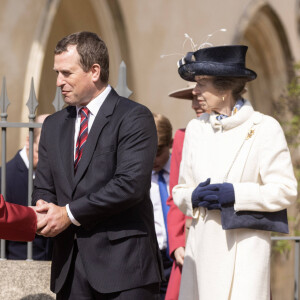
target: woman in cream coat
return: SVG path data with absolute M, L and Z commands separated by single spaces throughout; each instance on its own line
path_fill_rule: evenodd
M 187 127 L 180 170 L 179 183 L 173 190 L 174 202 L 184 214 L 194 217 L 187 242 L 179 299 L 183 300 L 228 300 L 258 300 L 270 300 L 270 270 L 271 232 L 262 230 L 244 229 L 222 230 L 220 211 L 223 205 L 234 204 L 234 211 L 258 211 L 271 212 L 285 209 L 295 201 L 297 194 L 297 185 L 293 172 L 290 155 L 283 132 L 278 122 L 273 118 L 254 111 L 249 101 L 241 97 L 247 81 L 255 79 L 257 74 L 245 67 L 246 46 L 224 46 L 201 49 L 193 53 L 188 53 L 186 57 L 179 62 L 179 73 L 183 79 L 198 82 L 193 92 L 197 97 L 204 110 L 212 112 L 190 122 Z

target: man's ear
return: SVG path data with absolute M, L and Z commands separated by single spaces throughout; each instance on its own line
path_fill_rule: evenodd
M 99 80 L 101 71 L 101 68 L 99 64 L 93 64 L 91 68 L 92 76 L 92 78 L 93 82 L 97 82 Z

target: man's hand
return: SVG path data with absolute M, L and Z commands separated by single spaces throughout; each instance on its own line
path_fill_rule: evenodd
M 35 211 L 37 218 L 37 234 L 47 223 L 45 216 L 46 218 L 46 211 L 44 212 L 37 212 L 37 207 L 35 206 L 28 206 L 31 208 Z
M 184 247 L 180 247 L 178 248 L 174 251 L 174 255 L 176 263 L 180 266 L 182 267 L 183 265 L 185 252 L 185 248 Z
M 57 235 L 66 229 L 71 223 L 71 222 L 67 214 L 66 207 L 62 207 L 52 204 L 54 203 L 41 202 L 39 202 L 44 200 L 38 200 L 37 205 L 36 211 L 39 213 L 43 213 L 47 212 L 46 216 L 45 217 L 40 224 L 45 224 L 42 229 L 38 231 L 38 234 L 40 234 L 47 237 L 53 237 Z
M 40 199 L 36 202 L 36 206 L 39 207 L 40 207 L 45 204 L 47 204 L 49 203 L 44 200 Z

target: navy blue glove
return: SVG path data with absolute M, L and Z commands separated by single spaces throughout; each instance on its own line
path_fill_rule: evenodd
M 229 204 L 233 204 L 235 201 L 234 189 L 232 184 L 230 183 L 223 183 L 221 184 L 210 184 L 206 186 L 198 193 L 199 205 L 205 207 L 209 208 L 209 204 L 210 202 L 213 206 L 217 206 L 215 201 L 217 201 L 219 205 L 218 209 L 225 205 Z
M 201 197 L 200 199 L 199 195 L 203 190 L 204 188 L 210 184 L 210 178 L 208 178 L 205 182 L 201 182 L 195 189 L 192 194 L 192 207 L 195 208 L 199 207 L 200 206 L 199 204 L 201 200 Z

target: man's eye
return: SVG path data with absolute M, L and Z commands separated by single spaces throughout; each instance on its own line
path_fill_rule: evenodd
M 67 77 L 70 76 L 71 73 L 69 72 L 62 72 L 63 75 Z

